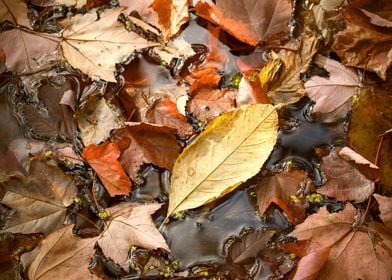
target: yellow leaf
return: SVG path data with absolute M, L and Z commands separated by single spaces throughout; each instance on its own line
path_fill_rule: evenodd
M 198 207 L 220 197 L 229 192 L 248 179 L 258 173 L 262 166 L 269 156 L 277 140 L 278 115 L 274 106 L 267 104 L 251 104 L 223 114 L 212 122 L 191 145 L 186 148 L 176 161 L 173 169 L 169 199 L 168 216 L 179 211 Z

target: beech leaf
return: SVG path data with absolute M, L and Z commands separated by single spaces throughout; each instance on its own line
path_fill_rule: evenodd
M 106 10 L 98 15 L 95 9 L 83 15 L 78 14 L 71 18 L 63 20 L 61 24 L 63 25 L 64 29 L 62 36 L 61 46 L 63 51 L 63 55 L 72 66 L 81 70 L 95 80 L 100 78 L 107 81 L 116 82 L 114 75 L 116 63 L 124 62 L 134 51 L 153 46 L 158 44 L 149 42 L 134 32 L 128 32 L 122 24 L 116 20 L 123 9 L 119 7 Z
M 246 180 L 258 173 L 276 143 L 278 119 L 277 112 L 273 105 L 255 104 L 241 107 L 235 110 L 223 114 L 212 122 L 199 136 L 192 144 L 186 147 L 174 165 L 171 181 L 169 200 L 168 216 L 175 212 L 198 207 L 220 197 L 229 192 Z
M 174 35 L 178 32 L 183 24 L 187 22 L 189 18 L 188 7 L 188 0 L 154 0 L 150 7 L 155 10 L 158 15 L 158 20 L 163 36 L 164 42 L 166 42 Z
M 76 196 L 77 190 L 72 177 L 64 174 L 59 168 L 48 163 L 42 160 L 33 160 L 30 164 L 30 176 L 3 183 L 7 191 L 3 198 L 2 203 L 10 207 L 16 211 L 7 222 L 4 230 L 8 232 L 27 234 L 41 232 L 47 234 L 62 225 L 65 219 L 67 211 L 67 207 L 73 202 L 73 198 Z
M 170 252 L 165 240 L 158 230 L 154 225 L 151 215 L 159 209 L 163 205 L 159 204 L 141 204 L 125 202 L 108 209 L 107 210 L 113 218 L 105 232 L 101 236 L 98 243 L 106 257 L 110 258 L 117 263 L 121 265 L 124 269 L 128 271 L 127 258 L 128 260 L 128 252 L 131 246 L 137 246 L 152 250 L 160 248 Z
M 313 113 L 323 113 L 323 114 L 331 112 L 339 108 L 351 98 L 355 94 L 359 84 L 359 78 L 355 71 L 346 67 L 337 61 L 320 55 L 317 55 L 314 61 L 318 66 L 322 67 L 329 72 L 329 77 L 314 76 L 305 83 L 305 89 L 308 96 L 316 103 L 313 108 Z
M 85 279 L 92 279 L 93 276 L 88 269 L 89 264 L 95 250 L 94 249 L 95 244 L 98 237 L 92 238 L 87 238 L 83 239 L 73 235 L 72 231 L 73 225 L 67 225 L 53 232 L 45 238 L 39 246 L 32 252 L 27 254 L 38 254 L 36 256 L 28 268 L 27 273 L 30 280 L 39 280 L 66 279 L 72 280 Z M 22 261 L 29 256 L 23 255 L 22 257 Z
M 112 197 L 116 195 L 129 195 L 131 187 L 131 183 L 128 177 L 125 173 L 118 159 L 120 155 L 120 150 L 118 144 L 114 142 L 106 142 L 102 144 L 97 146 L 91 145 L 87 146 L 83 152 L 83 156 L 94 170 L 96 171 L 98 175 L 106 189 Z

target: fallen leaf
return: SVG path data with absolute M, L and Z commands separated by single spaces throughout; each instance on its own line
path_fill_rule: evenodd
M 6 71 L 6 56 L 3 50 L 3 49 L 0 48 L 0 74 L 1 74 Z
M 392 198 L 390 197 L 383 196 L 378 194 L 373 194 L 373 195 L 376 199 L 379 205 L 380 212 L 380 217 L 382 220 L 386 228 L 390 231 L 392 231 Z
M 239 88 L 236 97 L 236 105 L 239 106 L 250 104 L 254 104 L 258 103 L 263 104 L 271 104 L 261 84 L 260 79 L 258 79 L 257 74 L 254 69 L 250 69 L 250 70 L 243 72 L 243 76 L 239 84 Z
M 387 70 L 392 66 L 392 27 L 388 26 L 379 26 L 372 23 L 372 18 L 365 14 L 360 8 L 365 3 L 371 3 L 368 1 L 358 0 L 343 10 L 342 14 L 347 27 L 337 34 L 333 44 L 332 48 L 342 59 L 343 64 L 368 70 L 373 72 L 385 80 L 387 77 Z M 386 5 L 390 5 L 390 1 L 384 1 L 384 5 L 376 3 L 373 7 L 378 11 L 388 10 Z M 390 18 L 389 22 L 392 23 Z
M 321 168 L 327 180 L 325 184 L 320 188 L 317 189 L 317 192 L 337 199 L 341 201 L 354 201 L 358 203 L 365 201 L 370 196 L 371 196 L 375 189 L 374 182 L 365 177 L 364 175 L 348 162 L 339 156 L 339 149 L 334 148 L 330 153 L 330 154 L 322 159 Z
M 139 170 L 143 164 L 154 164 L 162 168 L 172 170 L 174 162 L 179 154 L 180 148 L 175 137 L 175 130 L 165 127 L 143 123 L 134 123 L 123 128 L 115 130 L 112 134 L 113 139 L 117 141 L 121 150 L 121 154 L 120 161 L 125 170 L 132 179 L 136 180 Z
M 16 177 L 21 177 L 25 175 L 26 175 L 23 168 L 21 166 L 13 153 L 9 151 L 7 154 L 3 155 L 1 151 L 0 152 L 0 183 L 8 181 L 13 178 Z
M 271 82 L 266 91 L 270 101 L 274 104 L 285 103 L 283 104 L 288 104 L 296 102 L 304 96 L 305 92 L 301 78 L 301 74 L 304 74 L 308 69 L 313 57 L 317 51 L 321 42 L 319 38 L 305 35 L 305 36 L 289 45 L 289 47 L 297 49 L 297 51 L 282 50 L 279 54 L 279 58 L 272 60 L 276 63 L 269 67 L 264 67 L 269 73 L 264 73 L 262 69 L 259 75 L 261 77 L 265 75 L 269 77 L 270 72 L 276 80 Z M 264 89 L 264 79 L 260 80 Z
M 28 10 L 25 1 L 21 0 L 4 0 L 0 1 L 0 22 L 7 21 L 8 21 L 15 25 L 22 25 L 26 27 L 30 28 L 30 23 L 27 14 Z
M 167 42 L 170 38 L 178 33 L 182 25 L 188 22 L 189 17 L 188 8 L 188 0 L 155 0 L 150 6 L 158 15 L 158 20 L 160 27 L 161 32 L 162 30 L 163 38 L 164 42 Z
M 73 235 L 72 231 L 73 225 L 67 225 L 48 235 L 34 251 L 28 254 L 38 253 L 28 268 L 27 273 L 29 279 L 34 280 L 38 279 L 43 280 L 58 279 L 68 279 L 72 280 L 83 279 L 91 279 L 95 278 L 88 269 L 91 258 L 95 251 L 94 247 L 98 237 L 83 239 Z M 22 262 L 25 257 L 26 259 L 26 255 L 22 255 Z
M 229 250 L 228 256 L 231 262 L 236 263 L 241 263 L 251 258 L 254 258 L 261 253 L 264 249 L 268 247 L 268 242 L 273 235 L 274 235 L 276 231 L 271 229 L 262 229 L 260 230 L 254 230 L 247 233 L 238 240 L 231 245 L 228 250 Z
M 305 83 L 305 89 L 306 93 L 312 100 L 316 102 L 313 108 L 313 113 L 317 113 L 326 114 L 336 110 L 342 106 L 347 102 L 350 102 L 351 97 L 356 93 L 360 83 L 359 78 L 355 71 L 344 66 L 339 62 L 329 58 L 318 55 L 314 58 L 314 63 L 323 68 L 329 72 L 329 77 L 314 76 Z M 348 112 L 349 109 L 343 113 L 343 118 Z
M 59 168 L 42 160 L 33 160 L 30 164 L 30 176 L 3 183 L 4 186 L 7 191 L 3 198 L 2 203 L 10 207 L 15 210 L 14 215 L 7 222 L 4 231 L 24 234 L 41 232 L 47 234 L 59 227 L 63 224 L 66 216 L 68 206 L 72 204 L 74 196 L 76 196 L 77 190 L 72 177 L 64 174 Z
M 245 1 L 226 1 L 218 0 L 215 5 L 212 1 L 200 0 L 195 4 L 195 10 L 198 15 L 215 24 L 239 40 L 253 46 L 257 45 L 260 41 L 266 40 L 270 36 L 281 32 L 288 33 L 288 25 L 291 15 L 291 2 L 284 0 L 273 0 L 263 1 L 259 0 Z
M 89 145 L 93 144 L 96 145 L 106 140 L 110 136 L 110 132 L 114 129 L 122 127 L 124 119 L 123 118 L 120 110 L 113 105 L 108 102 L 103 96 L 95 95 L 91 95 L 91 96 L 76 115 L 78 121 L 78 125 L 80 130 L 80 134 L 84 145 Z
M 98 175 L 106 189 L 113 198 L 116 195 L 129 195 L 131 188 L 131 183 L 128 177 L 125 173 L 118 159 L 120 155 L 120 148 L 116 142 L 106 142 L 98 146 L 90 145 L 85 148 L 82 155 L 87 161 L 92 168 L 96 171 Z
M 295 276 L 291 279 L 300 280 L 305 279 L 307 280 L 318 279 L 320 271 L 328 259 L 330 252 L 330 247 L 323 247 L 316 250 L 314 250 L 308 253 L 299 260 L 297 267 L 294 273 Z
M 160 248 L 170 252 L 165 240 L 158 230 L 154 225 L 151 215 L 157 211 L 163 205 L 159 204 L 141 204 L 125 202 L 108 209 L 107 210 L 113 218 L 108 227 L 99 238 L 98 243 L 102 250 L 105 256 L 117 263 L 127 271 L 129 266 L 127 263 L 129 250 L 131 246 L 137 246 L 152 250 Z
M 115 64 L 126 61 L 134 51 L 157 45 L 157 43 L 151 43 L 133 32 L 128 32 L 122 24 L 116 20 L 123 8 L 119 7 L 106 10 L 98 15 L 97 11 L 93 10 L 83 15 L 78 14 L 71 18 L 63 20 L 61 23 L 64 28 L 61 44 L 64 56 L 73 67 L 81 70 L 92 78 L 96 80 L 100 78 L 107 81 L 116 82 L 114 72 L 116 71 Z
M 291 223 L 296 224 L 303 222 L 306 216 L 305 209 L 306 211 L 306 201 L 303 195 L 297 195 L 301 188 L 307 184 L 308 175 L 305 171 L 298 169 L 290 169 L 269 177 L 263 177 L 257 184 L 256 192 L 257 196 L 257 202 L 260 214 L 264 214 L 268 207 L 273 203 L 280 207 L 284 212 Z
M 217 74 L 213 73 L 215 74 L 209 74 L 205 75 L 194 81 L 191 85 L 189 89 L 189 91 L 191 95 L 195 93 L 199 90 L 204 87 L 217 88 L 222 77 L 221 75 Z
M 321 268 L 316 278 L 315 275 L 311 279 L 389 279 L 392 275 L 392 269 L 389 264 L 392 260 L 390 248 L 385 248 L 385 244 L 364 226 L 356 227 L 352 228 L 357 214 L 356 210 L 349 202 L 343 211 L 336 213 L 329 213 L 325 207 L 321 208 L 318 213 L 312 214 L 306 219 L 304 223 L 297 225 L 295 229 L 290 235 L 295 237 L 299 240 L 306 240 L 310 241 L 308 254 L 324 248 L 330 248 L 330 252 L 327 260 L 324 264 L 320 261 Z M 300 272 L 307 269 L 307 262 L 303 262 L 303 265 L 296 270 Z M 295 279 L 304 279 L 300 277 L 294 278 Z M 375 269 L 369 269 L 370 266 Z
M 149 122 L 168 127 L 173 128 L 177 130 L 177 134 L 183 137 L 188 137 L 195 133 L 194 132 L 192 126 L 187 122 L 187 118 L 183 115 L 178 112 L 177 107 L 175 103 L 168 99 L 163 99 L 157 101 L 152 108 L 149 109 L 146 113 L 146 117 Z
M 392 101 L 392 96 L 390 90 L 391 83 L 387 83 L 383 85 L 368 86 L 361 88 L 360 92 L 358 96 L 358 101 L 353 106 L 351 117 L 351 121 L 348 128 L 348 146 L 368 160 L 373 162 L 376 158 L 380 136 L 386 131 L 392 128 L 392 108 L 390 105 Z M 390 160 L 392 157 L 392 138 L 387 135 L 384 140 L 384 142 L 380 148 L 379 158 L 377 164 L 380 167 L 381 177 L 380 183 L 388 189 L 392 189 L 392 161 Z
M 187 104 L 187 108 L 188 112 L 192 113 L 195 117 L 201 121 L 210 121 L 221 114 L 230 110 L 234 107 L 234 99 L 235 93 L 232 89 L 226 88 L 227 89 L 212 88 L 208 86 L 203 86 L 193 93 L 190 99 Z
M 278 116 L 275 108 L 270 105 L 256 104 L 241 107 L 235 110 L 223 114 L 212 122 L 199 136 L 192 144 L 186 147 L 176 162 L 173 169 L 169 199 L 169 206 L 167 216 L 179 211 L 198 207 L 224 195 L 231 191 L 241 183 L 258 173 L 271 151 L 276 141 Z
M 0 48 L 2 48 L 7 58 L 6 63 L 7 69 L 11 71 L 28 73 L 36 71 L 47 66 L 48 62 L 42 64 L 38 61 L 43 61 L 42 57 L 50 55 L 58 48 L 59 38 L 57 34 L 39 33 L 32 31 L 19 28 L 13 29 L 0 33 Z
M 135 11 L 145 20 L 152 25 L 158 27 L 158 16 L 156 12 L 150 7 L 154 0 L 135 1 L 133 0 L 119 0 L 119 5 L 127 8 L 122 12 L 128 16 L 131 12 Z

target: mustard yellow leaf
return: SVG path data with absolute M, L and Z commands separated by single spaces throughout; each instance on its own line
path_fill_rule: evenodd
M 157 45 L 157 43 L 150 42 L 133 32 L 128 32 L 120 21 L 116 21 L 123 8 L 119 7 L 104 11 L 98 15 L 96 9 L 83 15 L 77 15 L 69 19 L 65 19 L 60 23 L 64 26 L 63 39 L 61 43 L 63 54 L 71 66 L 79 69 L 94 79 L 101 79 L 112 82 L 116 82 L 114 75 L 116 63 L 120 63 L 125 61 L 132 55 L 134 51 Z
M 224 195 L 251 177 L 258 173 L 262 166 L 269 156 L 277 140 L 278 115 L 274 106 L 267 104 L 251 104 L 223 114 L 212 122 L 191 145 L 186 148 L 176 161 L 173 169 L 169 199 L 168 216 L 175 212 L 198 207 Z

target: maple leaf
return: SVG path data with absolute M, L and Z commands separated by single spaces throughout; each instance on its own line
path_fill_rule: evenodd
M 245 1 L 229 1 L 217 0 L 216 5 L 211 1 L 201 0 L 196 2 L 195 9 L 197 14 L 215 24 L 239 40 L 253 46 L 257 45 L 260 41 L 265 40 L 271 35 L 283 32 L 284 33 L 288 32 L 288 25 L 291 15 L 291 5 L 290 1 L 282 0 L 273 0 L 263 1 L 259 0 Z
M 299 169 L 289 169 L 273 176 L 263 177 L 257 184 L 256 195 L 257 193 L 257 202 L 260 214 L 264 214 L 271 203 L 274 203 L 282 209 L 287 216 L 289 221 L 294 224 L 297 224 L 305 220 L 306 201 L 304 197 L 297 197 L 297 194 L 300 190 L 307 182 L 308 177 L 307 173 Z
M 359 84 L 359 78 L 355 71 L 342 65 L 341 63 L 323 56 L 317 55 L 314 60 L 317 65 L 324 68 L 329 72 L 329 76 L 327 77 L 314 76 L 305 83 L 305 90 L 308 96 L 316 103 L 313 108 L 313 113 L 319 113 L 326 114 L 338 109 L 351 99 L 351 98 L 357 91 Z M 342 115 L 345 116 L 350 108 L 347 108 Z
M 246 180 L 259 172 L 260 168 L 268 157 L 276 141 L 277 135 L 277 124 L 278 118 L 276 110 L 272 105 L 254 104 L 241 107 L 233 111 L 227 112 L 214 120 L 199 136 L 192 144 L 186 147 L 175 163 L 171 179 L 171 186 L 169 196 L 169 206 L 167 216 L 175 212 L 198 207 L 220 197 L 229 192 Z
M 8 21 L 15 25 L 22 25 L 29 28 L 30 27 L 30 23 L 27 14 L 27 6 L 24 0 L 1 0 L 0 3 L 0 23 L 4 21 Z
M 128 32 L 122 24 L 116 20 L 123 9 L 119 7 L 106 10 L 98 15 L 97 11 L 93 10 L 83 15 L 76 15 L 70 19 L 66 19 L 61 22 L 64 28 L 61 44 L 63 55 L 72 66 L 81 70 L 95 80 L 100 78 L 107 81 L 116 82 L 114 75 L 115 70 L 115 63 L 120 63 L 126 61 L 134 51 L 157 45 L 157 43 L 151 43 L 133 32 Z
M 188 137 L 194 133 L 192 126 L 187 122 L 187 118 L 183 115 L 178 112 L 177 107 L 175 103 L 168 99 L 163 99 L 157 101 L 152 108 L 149 109 L 146 113 L 146 117 L 149 122 L 168 127 L 173 128 L 177 130 L 177 134 L 184 137 Z
M 48 280 L 57 278 L 74 280 L 81 279 L 92 279 L 93 276 L 88 268 L 91 258 L 95 251 L 94 247 L 98 237 L 92 238 L 87 238 L 83 239 L 73 235 L 72 231 L 73 225 L 67 225 L 49 234 L 35 250 L 22 256 L 22 261 L 25 267 L 28 266 L 27 273 L 30 280 Z M 33 257 L 32 261 L 29 259 Z
M 159 26 L 158 21 L 158 14 L 151 8 L 151 4 L 152 4 L 154 0 L 135 1 L 133 0 L 119 0 L 119 5 L 127 8 L 122 12 L 127 15 L 134 11 L 135 11 L 146 21 L 150 24 L 154 26 Z
M 317 189 L 317 192 L 337 199 L 341 201 L 346 201 L 351 200 L 359 203 L 367 199 L 374 191 L 374 182 L 368 179 L 348 162 L 339 156 L 339 150 L 334 148 L 327 157 L 324 157 L 321 164 L 321 168 L 327 179 L 327 182 L 322 187 Z
M 113 139 L 117 141 L 121 150 L 121 154 L 120 161 L 125 170 L 133 180 L 136 180 L 140 167 L 144 164 L 154 164 L 162 168 L 172 170 L 174 162 L 178 156 L 180 148 L 175 137 L 175 130 L 165 127 L 142 123 L 131 123 L 126 127 L 115 130 L 112 134 Z
M 127 258 L 128 260 L 128 252 L 131 246 L 137 246 L 152 250 L 160 248 L 170 252 L 165 240 L 158 230 L 155 227 L 151 215 L 159 209 L 163 205 L 159 204 L 142 204 L 126 202 L 107 209 L 107 210 L 111 215 L 113 217 L 107 229 L 102 234 L 98 241 L 98 243 L 106 257 L 110 258 L 117 263 L 121 265 L 124 269 L 128 271 Z
M 155 0 L 150 6 L 158 15 L 158 21 L 163 35 L 163 39 L 165 43 L 180 30 L 181 26 L 187 22 L 189 18 L 188 7 L 188 0 Z
M 373 194 L 373 195 L 376 199 L 379 205 L 380 212 L 380 217 L 382 220 L 386 228 L 390 231 L 392 231 L 392 198 L 384 196 L 377 194 Z
M 349 202 L 343 211 L 330 214 L 325 207 L 321 208 L 318 213 L 312 214 L 306 219 L 304 223 L 297 225 L 295 229 L 290 235 L 295 237 L 299 240 L 308 240 L 309 243 L 307 251 L 307 255 L 318 252 L 320 257 L 320 250 L 324 248 L 329 248 L 330 250 L 328 257 L 324 264 L 322 261 L 318 262 L 318 276 L 316 271 L 311 279 L 344 279 L 389 279 L 392 275 L 392 270 L 389 264 L 392 260 L 391 249 L 381 240 L 368 228 L 362 225 L 358 227 L 352 227 L 358 214 L 356 210 Z M 308 271 L 308 262 L 299 263 L 293 279 L 304 279 L 300 277 L 296 278 L 297 273 L 301 275 L 303 270 Z
M 343 10 L 342 14 L 346 25 L 345 29 L 337 34 L 333 44 L 332 48 L 342 59 L 345 65 L 362 68 L 374 72 L 384 80 L 387 78 L 387 70 L 392 66 L 392 20 L 384 18 L 380 26 L 380 18 L 376 13 L 381 13 L 385 10 L 390 10 L 391 5 L 390 1 L 382 1 L 382 4 L 371 5 L 376 2 L 357 0 Z M 366 11 L 370 8 L 373 8 L 371 12 Z
M 30 164 L 30 176 L 20 178 L 4 183 L 4 186 L 7 191 L 2 200 L 2 203 L 14 209 L 15 212 L 11 219 L 7 220 L 4 230 L 9 232 L 26 234 L 40 232 L 47 234 L 62 225 L 65 219 L 68 206 L 73 202 L 73 199 L 76 195 L 77 190 L 72 177 L 66 175 L 57 167 L 42 160 L 33 160 Z
M 114 129 L 122 127 L 124 120 L 119 109 L 109 103 L 104 97 L 97 95 L 92 95 L 83 106 L 77 114 L 78 124 L 80 130 L 80 134 L 84 145 L 89 145 L 93 144 L 96 145 L 104 141 L 110 136 L 110 132 Z
M 131 183 L 128 177 L 125 173 L 118 159 L 120 155 L 120 148 L 116 142 L 106 142 L 98 146 L 90 145 L 85 148 L 82 155 L 96 172 L 106 189 L 112 197 L 116 195 L 129 195 L 131 187 Z
M 0 46 L 6 55 L 6 65 L 8 70 L 19 72 L 33 72 L 45 67 L 50 63 L 48 62 L 41 62 L 43 57 L 52 54 L 58 47 L 60 39 L 57 34 L 41 33 L 33 32 L 35 31 L 19 28 L 13 29 L 0 33 Z

